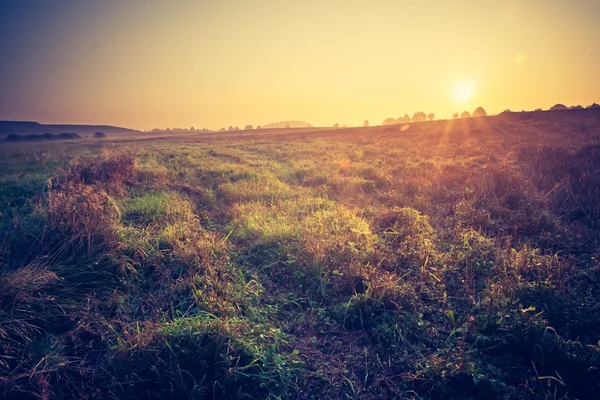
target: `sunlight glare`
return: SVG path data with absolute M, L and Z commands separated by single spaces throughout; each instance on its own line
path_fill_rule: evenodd
M 453 91 L 453 99 L 457 102 L 465 102 L 469 101 L 472 97 L 474 93 L 474 84 L 470 82 L 465 82 L 455 85 Z

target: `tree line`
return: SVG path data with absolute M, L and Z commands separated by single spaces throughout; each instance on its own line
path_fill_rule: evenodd
M 472 115 L 469 111 L 463 111 L 460 115 L 457 112 L 453 113 L 453 118 L 456 119 L 460 117 L 461 118 L 478 117 L 482 117 L 487 116 L 487 113 L 483 107 L 478 107 L 473 111 Z
M 426 113 L 422 111 L 418 111 L 413 114 L 412 118 L 409 114 L 405 114 L 403 117 L 393 118 L 388 118 L 383 121 L 382 125 L 388 125 L 406 123 L 428 121 L 426 120 L 433 121 L 435 118 L 435 113 L 430 113 L 426 114 Z
M 403 117 L 393 118 L 388 118 L 383 121 L 382 125 L 404 124 L 414 122 L 431 121 L 435 120 L 435 113 L 426 113 L 422 111 L 417 111 L 411 116 L 406 113 Z M 483 107 L 478 107 L 471 113 L 466 110 L 460 113 L 456 112 L 452 115 L 452 119 L 476 117 L 483 117 L 488 115 L 486 111 Z M 201 129 L 197 129 L 190 127 L 189 129 L 183 128 L 178 128 L 154 129 L 150 132 L 169 132 L 173 133 L 196 132 L 211 132 L 211 130 L 205 128 Z M 568 107 L 562 104 L 556 104 L 548 110 L 584 109 L 582 105 Z M 227 128 L 220 128 L 218 132 L 237 131 L 242 130 L 237 126 L 230 126 Z M 255 129 L 251 124 L 245 126 L 243 130 L 263 129 L 258 124 Z M 594 103 L 584 108 L 600 108 L 600 105 Z M 370 122 L 366 119 L 362 125 L 367 128 Z M 346 125 L 341 126 L 337 123 L 332 126 L 335 128 L 346 127 Z M 508 108 L 502 114 L 512 112 Z M 534 111 L 543 111 L 540 107 Z M 285 128 L 290 128 L 289 123 Z

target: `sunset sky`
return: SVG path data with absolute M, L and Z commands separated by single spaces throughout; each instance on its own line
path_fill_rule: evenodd
M 481 105 L 491 114 L 509 108 L 513 110 L 547 108 L 556 103 L 588 105 L 600 101 L 600 0 L 565 0 L 315 1 L 256 0 L 252 1 L 207 0 L 203 1 L 44 0 L 0 1 L 0 120 L 33 120 L 44 123 L 110 124 L 140 129 L 183 127 L 210 128 L 264 124 L 285 120 L 303 120 L 322 127 L 334 124 L 361 125 L 366 118 L 374 125 L 389 117 L 395 117 L 421 110 L 443 118 Z

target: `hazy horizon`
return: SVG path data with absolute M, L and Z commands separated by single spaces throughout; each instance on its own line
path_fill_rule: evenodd
M 490 4 L 467 0 L 452 2 L 406 2 L 382 1 L 371 3 L 352 1 L 307 2 L 267 1 L 246 2 L 224 1 L 144 1 L 62 2 L 32 0 L 25 2 L 4 1 L 0 21 L 0 55 L 0 120 L 36 121 L 41 123 L 111 125 L 144 130 L 169 127 L 217 129 L 230 126 L 259 125 L 288 120 L 306 121 L 316 126 L 344 125 L 357 126 L 368 120 L 373 124 L 417 111 L 434 112 L 437 118 L 449 118 L 454 113 L 482 106 L 491 114 L 507 109 L 547 109 L 557 103 L 586 106 L 599 101 L 600 87 L 600 2 L 590 0 L 562 1 L 507 1 Z

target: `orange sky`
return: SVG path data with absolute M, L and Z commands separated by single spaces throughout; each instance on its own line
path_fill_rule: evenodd
M 47 123 L 102 123 L 142 129 L 173 127 L 212 128 L 264 124 L 284 120 L 302 120 L 321 126 L 340 124 L 361 125 L 365 119 L 379 125 L 383 119 L 421 110 L 449 118 L 454 111 L 470 110 L 480 105 L 492 114 L 508 108 L 513 110 L 547 108 L 556 103 L 588 105 L 600 101 L 600 0 L 410 1 L 262 1 L 155 1 L 31 1 L 9 3 L 0 15 L 0 88 L 0 119 L 31 120 Z M 457 87 L 471 87 L 473 94 L 468 100 L 456 101 Z

